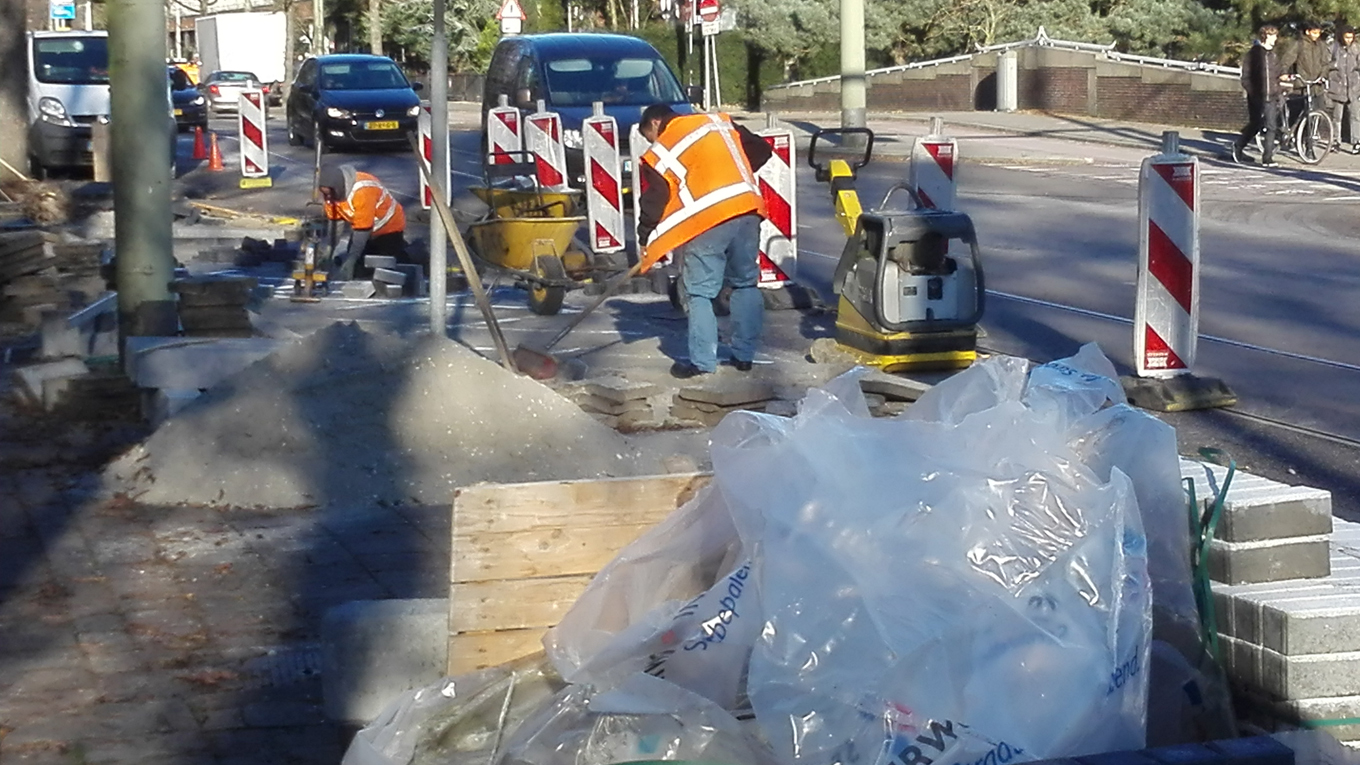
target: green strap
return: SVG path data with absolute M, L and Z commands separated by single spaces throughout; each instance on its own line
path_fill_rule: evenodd
M 1200 614 L 1202 637 L 1213 661 L 1221 665 L 1222 661 L 1211 582 L 1207 565 L 1209 548 L 1222 514 L 1225 499 L 1236 470 L 1236 461 L 1220 449 L 1201 448 L 1198 453 L 1207 461 L 1226 466 L 1228 470 L 1220 488 L 1209 507 L 1200 512 L 1193 479 L 1185 479 L 1189 505 L 1188 510 L 1192 547 L 1192 587 Z

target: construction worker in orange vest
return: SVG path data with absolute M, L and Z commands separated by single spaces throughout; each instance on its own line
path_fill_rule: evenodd
M 682 271 L 688 310 L 688 361 L 674 363 L 669 373 L 680 380 L 715 372 L 718 364 L 718 329 L 713 303 L 725 283 L 732 288 L 730 303 L 732 365 L 740 371 L 750 371 L 763 325 L 764 301 L 758 290 L 759 227 L 767 211 L 754 174 L 773 154 L 767 143 L 723 114 L 677 115 L 668 104 L 654 104 L 643 111 L 638 130 L 652 144 L 640 159 L 640 180 L 638 241 L 642 247 L 643 272 L 671 251 Z
M 319 174 L 318 185 L 323 200 L 327 219 L 334 221 L 344 220 L 350 225 L 351 235 L 347 253 L 341 258 L 337 258 L 332 270 L 335 279 L 351 280 L 364 253 L 392 256 L 403 262 L 407 260 L 404 235 L 405 217 L 402 207 L 374 175 L 356 170 L 353 165 L 343 164 L 336 166 L 324 166 Z

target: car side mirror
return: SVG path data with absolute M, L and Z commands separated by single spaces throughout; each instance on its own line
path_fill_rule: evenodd
M 410 85 L 413 91 L 417 92 L 422 91 L 424 87 L 422 83 L 417 82 Z
M 704 88 L 700 85 L 688 85 L 685 90 L 686 96 L 690 103 L 698 105 L 703 103 L 704 97 Z

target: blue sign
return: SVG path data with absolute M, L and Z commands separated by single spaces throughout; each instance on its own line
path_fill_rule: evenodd
M 61 0 L 50 0 L 50 18 L 56 20 L 70 20 L 74 21 L 76 18 L 76 8 L 74 2 L 64 2 Z

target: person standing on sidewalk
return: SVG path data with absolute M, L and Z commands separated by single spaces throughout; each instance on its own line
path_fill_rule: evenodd
M 1343 138 L 1351 142 L 1350 154 L 1360 154 L 1360 116 L 1356 113 L 1360 104 L 1360 45 L 1356 45 L 1355 32 L 1350 26 L 1343 26 L 1338 31 L 1336 40 L 1333 44 L 1333 56 L 1328 75 L 1328 97 L 1332 104 L 1333 119 L 1338 133 L 1336 139 L 1338 146 Z M 1343 124 L 1343 116 L 1348 119 Z
M 1241 66 L 1241 83 L 1246 92 L 1248 121 L 1232 148 L 1232 159 L 1240 164 L 1246 163 L 1245 152 L 1246 147 L 1264 127 L 1265 131 L 1261 161 L 1262 167 L 1278 167 L 1273 158 L 1276 141 L 1277 99 L 1282 90 L 1279 62 L 1274 49 L 1278 36 L 1278 28 L 1273 25 L 1264 25 L 1258 31 L 1256 39 L 1244 57 Z
M 644 272 L 668 252 L 674 252 L 682 270 L 688 310 L 688 362 L 676 362 L 669 371 L 674 378 L 685 379 L 717 371 L 718 329 L 713 303 L 726 282 L 732 289 L 730 301 L 732 366 L 749 372 L 763 325 L 764 302 L 757 286 L 759 275 L 758 255 L 760 222 L 768 213 L 754 174 L 773 154 L 766 142 L 720 113 L 678 115 L 666 104 L 652 104 L 642 112 L 638 131 L 652 144 L 640 159 L 639 225 L 637 234 Z
M 1321 23 L 1308 21 L 1303 24 L 1303 36 L 1289 45 L 1281 47 L 1279 54 L 1281 81 L 1287 83 L 1294 75 L 1302 81 L 1294 83 L 1292 96 L 1288 99 L 1289 117 L 1288 124 L 1293 125 L 1295 120 L 1312 108 L 1325 108 L 1326 104 L 1312 102 L 1316 96 L 1320 102 L 1321 89 L 1316 86 L 1309 86 L 1304 83 L 1325 78 L 1330 67 L 1332 55 L 1332 47 L 1321 39 L 1322 33 Z

